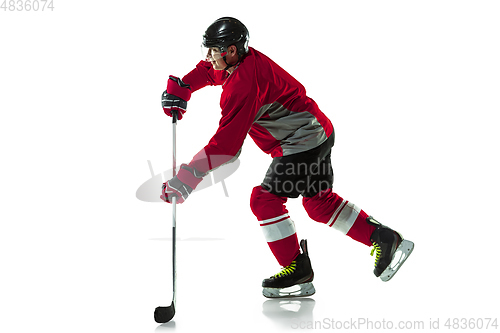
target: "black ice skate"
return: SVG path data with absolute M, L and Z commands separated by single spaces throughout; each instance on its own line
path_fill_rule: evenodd
M 380 277 L 382 281 L 387 282 L 393 277 L 412 252 L 414 247 L 414 243 L 410 241 L 403 239 L 402 235 L 395 231 L 381 224 L 372 217 L 371 216 L 366 219 L 368 223 L 377 226 L 376 230 L 372 233 L 370 241 L 371 241 L 374 247 L 371 253 L 372 257 L 374 252 L 376 252 L 375 267 L 374 272 L 375 276 Z
M 313 295 L 315 293 L 315 289 L 312 283 L 314 275 L 308 253 L 306 240 L 301 240 L 300 245 L 302 251 L 290 265 L 282 268 L 281 272 L 274 275 L 267 279 L 264 279 L 262 283 L 263 291 L 263 296 L 270 298 L 300 297 Z

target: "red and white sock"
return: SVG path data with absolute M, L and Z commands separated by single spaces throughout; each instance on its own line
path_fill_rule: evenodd
M 315 197 L 303 198 L 303 205 L 310 217 L 314 220 L 325 224 L 345 234 L 355 240 L 368 246 L 372 246 L 370 239 L 371 235 L 375 229 L 375 226 L 368 224 L 366 220 L 368 216 L 366 213 L 354 204 L 344 199 L 330 189 L 319 193 Z
M 270 248 L 280 265 L 287 266 L 300 254 L 300 250 L 294 223 L 290 218 L 285 206 L 287 198 L 274 195 L 264 189 L 260 186 L 253 188 L 251 199 L 251 208 L 254 214 L 258 219 L 265 238 Z

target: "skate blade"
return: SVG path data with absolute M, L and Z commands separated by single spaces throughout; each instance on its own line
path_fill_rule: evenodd
M 389 281 L 397 272 L 413 251 L 414 246 L 413 242 L 407 240 L 403 240 L 399 247 L 397 249 L 389 266 L 384 270 L 380 276 L 380 279 L 385 282 Z
M 315 293 L 315 289 L 312 282 L 300 284 L 285 288 L 263 288 L 263 296 L 270 298 L 281 298 L 300 297 L 304 297 L 313 295 Z

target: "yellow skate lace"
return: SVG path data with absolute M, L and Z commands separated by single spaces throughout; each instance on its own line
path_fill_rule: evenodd
M 376 250 L 375 265 L 376 267 L 381 255 L 381 248 L 377 243 L 373 242 L 373 246 L 374 246 L 371 252 L 371 256 L 373 256 L 373 255 Z
M 296 269 L 296 261 L 292 261 L 292 262 L 289 266 L 283 267 L 281 271 L 273 276 L 276 278 L 286 276 L 293 273 Z

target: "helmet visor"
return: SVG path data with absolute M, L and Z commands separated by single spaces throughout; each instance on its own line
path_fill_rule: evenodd
M 202 45 L 201 47 L 202 57 L 203 55 L 203 60 L 208 62 L 212 62 L 222 58 L 226 54 L 221 54 L 220 49 L 217 47 L 206 47 Z

